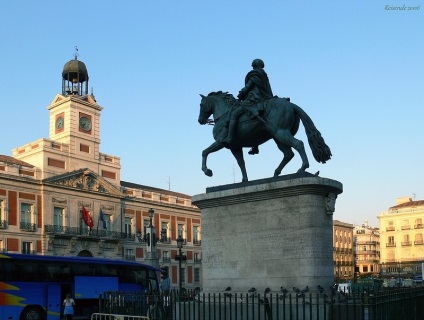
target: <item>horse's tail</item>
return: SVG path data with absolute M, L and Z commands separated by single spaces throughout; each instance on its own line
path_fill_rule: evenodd
M 312 151 L 313 155 L 317 162 L 324 163 L 331 159 L 332 154 L 330 149 L 322 137 L 321 134 L 315 126 L 313 122 L 306 112 L 297 105 L 293 104 L 295 112 L 298 114 L 305 128 L 306 133 L 310 147 Z

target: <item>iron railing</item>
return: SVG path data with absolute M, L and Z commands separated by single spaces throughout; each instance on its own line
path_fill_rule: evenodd
M 130 233 L 121 232 L 115 231 L 91 229 L 91 231 L 85 228 L 71 227 L 67 226 L 51 225 L 44 225 L 44 229 L 46 233 L 65 235 L 71 235 L 86 236 L 98 238 L 107 238 L 129 240 L 135 240 L 135 235 Z
M 20 230 L 27 231 L 32 231 L 32 232 L 36 231 L 36 229 L 37 225 L 35 223 L 25 222 L 20 222 Z
M 292 292 L 288 293 L 267 294 L 251 293 L 200 293 L 196 291 L 172 291 L 168 293 L 152 294 L 116 292 L 108 292 L 99 297 L 99 312 L 109 314 L 132 315 L 140 315 L 147 316 L 151 319 L 172 320 L 290 320 L 393 320 L 401 319 L 406 320 L 422 319 L 424 312 L 424 287 L 398 289 L 388 288 L 367 287 L 347 292 L 334 291 L 297 293 Z

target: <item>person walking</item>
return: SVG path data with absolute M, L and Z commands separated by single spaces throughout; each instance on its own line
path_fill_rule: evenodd
M 63 302 L 64 310 L 64 312 L 63 313 L 67 320 L 72 320 L 74 314 L 74 310 L 75 302 L 74 300 L 69 293 L 66 296 L 66 297 Z

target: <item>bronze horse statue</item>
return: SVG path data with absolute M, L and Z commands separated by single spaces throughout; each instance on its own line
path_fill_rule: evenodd
M 242 173 L 242 182 L 248 181 L 242 148 L 257 146 L 271 139 L 275 141 L 279 149 L 283 152 L 284 156 L 281 162 L 274 172 L 274 177 L 279 175 L 287 163 L 294 157 L 293 148 L 298 152 L 302 160 L 302 165 L 297 172 L 303 172 L 310 166 L 302 141 L 294 138 L 299 128 L 300 120 L 302 121 L 313 155 L 317 162 L 326 163 L 332 156 L 330 149 L 327 145 L 311 119 L 300 107 L 284 98 L 275 97 L 268 100 L 265 104 L 263 115 L 253 116 L 245 112 L 240 116 L 235 133 L 231 142 L 225 142 L 228 135 L 228 126 L 232 109 L 240 106 L 240 101 L 236 99 L 231 94 L 219 91 L 210 93 L 206 96 L 201 95 L 200 112 L 198 122 L 202 124 L 214 123 L 213 136 L 216 141 L 202 152 L 202 171 L 208 176 L 213 176 L 213 171 L 207 167 L 207 158 L 209 154 L 225 148 L 230 149 L 237 161 Z M 214 120 L 208 119 L 212 114 Z

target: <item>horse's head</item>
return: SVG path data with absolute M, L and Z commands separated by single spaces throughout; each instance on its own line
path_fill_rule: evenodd
M 206 123 L 210 122 L 209 118 L 213 112 L 212 109 L 211 104 L 209 100 L 208 96 L 203 96 L 205 95 L 200 94 L 201 97 L 200 110 L 198 121 L 201 125 L 208 124 Z
M 200 105 L 200 112 L 198 120 L 199 124 L 205 124 L 213 122 L 208 118 L 213 114 L 215 122 L 219 118 L 224 114 L 228 112 L 234 103 L 236 103 L 236 99 L 232 95 L 221 91 L 216 92 L 212 92 L 207 95 L 209 96 L 200 95 L 202 98 Z

